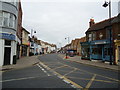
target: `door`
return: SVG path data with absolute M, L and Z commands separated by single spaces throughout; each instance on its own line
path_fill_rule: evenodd
M 11 56 L 10 58 L 11 54 L 11 47 L 5 47 L 4 58 L 4 65 L 10 65 L 10 60 Z

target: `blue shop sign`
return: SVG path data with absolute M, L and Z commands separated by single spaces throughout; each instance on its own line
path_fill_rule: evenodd
M 11 40 L 15 40 L 15 35 L 6 33 L 0 33 L 0 38 L 5 39 Z
M 107 40 L 99 40 L 91 41 L 92 46 L 93 45 L 104 44 L 109 44 L 109 40 L 105 39 Z

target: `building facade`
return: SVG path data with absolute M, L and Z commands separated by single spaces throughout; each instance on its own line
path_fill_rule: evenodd
M 110 61 L 110 43 L 111 41 L 112 47 L 112 61 L 115 65 L 116 64 L 118 63 L 119 55 L 119 50 L 120 36 L 119 38 L 120 30 L 120 21 L 116 21 L 116 18 L 118 20 L 120 19 L 119 17 L 120 13 L 117 17 L 112 17 L 114 18 L 108 19 L 97 23 L 96 24 L 92 18 L 90 21 L 90 27 L 86 32 L 86 40 L 88 41 L 81 43 L 82 47 L 82 58 L 87 59 L 93 60 L 91 59 L 98 60 L 102 60 L 103 62 L 106 61 Z M 112 32 L 111 36 L 112 40 L 110 41 L 110 27 Z M 115 19 L 115 22 L 112 21 L 114 21 Z M 111 21 L 111 25 L 110 23 Z
M 12 64 L 15 64 L 16 62 L 15 63 L 16 59 L 16 33 L 17 29 L 18 15 L 18 2 L 15 1 L 17 0 L 13 0 L 13 2 L 8 2 L 4 0 L 5 1 L 0 1 L 0 66 Z
M 21 51 L 20 52 L 21 48 L 21 44 L 22 40 L 21 42 L 22 38 L 22 9 L 20 0 L 19 0 L 18 5 L 18 25 L 16 35 L 17 35 L 16 40 L 17 38 L 17 56 L 16 56 L 18 60 L 21 56 L 21 53 L 20 55 Z
M 20 49 L 21 53 L 21 56 L 29 56 L 30 46 L 30 44 L 28 35 L 31 34 L 24 28 L 22 28 L 22 40 L 21 51 Z

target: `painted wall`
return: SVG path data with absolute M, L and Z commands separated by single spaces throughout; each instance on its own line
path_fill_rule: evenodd
M 4 63 L 4 46 L 5 48 L 4 44 L 6 38 L 7 39 L 11 41 L 11 45 L 10 48 L 11 46 L 10 64 L 13 64 L 13 56 L 16 55 L 16 44 L 17 46 L 16 39 L 17 41 L 16 36 L 17 25 L 18 15 L 18 2 L 13 2 L 15 3 L 9 2 L 1 2 L 0 0 L 0 12 L 1 10 L 3 14 L 3 12 L 9 13 L 10 16 L 12 14 L 15 18 L 15 22 L 13 27 L 7 26 L 7 27 L 3 25 L 1 26 L 0 27 L 0 36 L 1 34 L 0 39 L 0 65 L 1 67 Z M 4 36 L 4 40 L 3 38 L 3 34 L 6 35 L 8 36 Z M 11 39 L 12 35 L 14 38 L 15 39 Z M 3 15 L 2 17 L 4 17 Z
M 0 66 L 4 65 L 3 64 L 4 58 L 4 40 L 2 39 L 0 39 Z

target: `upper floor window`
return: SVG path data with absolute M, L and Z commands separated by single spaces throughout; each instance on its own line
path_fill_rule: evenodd
M 92 40 L 96 40 L 96 33 L 94 31 L 92 34 Z
M 19 0 L 2 0 L 2 1 L 11 3 L 12 4 L 16 6 L 17 5 L 17 1 Z
M 88 41 L 92 41 L 92 34 L 90 34 L 92 33 L 88 34 Z
M 109 28 L 106 28 L 106 39 L 109 39 L 110 37 L 110 32 Z
M 96 40 L 96 32 L 92 32 L 88 34 L 88 41 L 91 41 Z
M 1 10 L 0 15 L 0 26 L 8 27 L 12 28 L 16 28 L 15 27 L 16 20 L 15 15 L 12 14 L 7 12 L 2 12 Z
M 2 11 L 0 11 L 0 26 L 2 26 L 3 18 L 2 19 L 3 14 L 2 16 Z

